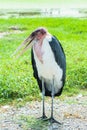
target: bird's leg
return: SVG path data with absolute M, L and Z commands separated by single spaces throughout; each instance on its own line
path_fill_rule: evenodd
M 61 124 L 61 123 L 55 120 L 53 116 L 53 107 L 54 95 L 54 76 L 53 78 L 52 91 L 51 95 L 52 97 L 51 110 L 51 116 L 49 120 L 51 123 L 56 123 Z
M 45 102 L 44 104 L 45 93 L 44 80 L 42 77 L 42 113 L 43 111 L 41 119 L 46 119 L 47 118 L 45 114 Z
M 46 118 L 47 118 L 45 114 L 45 106 L 44 101 L 45 93 L 44 80 L 42 77 L 42 100 L 43 112 L 43 116 L 42 114 L 43 119 Z
M 52 96 L 51 109 L 51 119 L 53 119 L 53 106 L 54 94 L 54 86 L 52 84 L 52 92 L 51 96 Z

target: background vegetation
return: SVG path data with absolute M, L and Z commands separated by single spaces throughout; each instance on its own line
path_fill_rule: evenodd
M 47 28 L 49 32 L 56 36 L 60 41 L 64 49 L 66 55 L 67 65 L 66 84 L 64 88 L 63 95 L 68 95 L 70 96 L 79 93 L 87 94 L 87 43 L 87 19 L 85 18 L 86 19 L 78 18 L 80 19 L 74 18 L 32 18 L 20 18 L 22 19 L 16 18 L 11 18 L 7 19 L 0 19 L 0 33 L 4 32 L 8 32 L 8 34 L 2 38 L 0 40 L 0 102 L 2 102 L 5 100 L 10 100 L 19 98 L 23 98 L 27 100 L 31 100 L 40 99 L 40 93 L 36 82 L 34 78 L 33 77 L 32 71 L 30 54 L 30 50 L 28 51 L 22 56 L 18 59 L 15 59 L 11 57 L 11 56 L 15 50 L 26 37 L 35 29 L 40 26 L 43 26 Z M 20 33 L 18 32 L 21 31 Z

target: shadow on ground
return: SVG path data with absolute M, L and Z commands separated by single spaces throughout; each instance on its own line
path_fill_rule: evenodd
M 20 125 L 22 129 L 29 130 L 62 130 L 62 126 L 64 126 L 62 124 L 60 125 L 56 123 L 53 123 L 53 124 L 48 121 L 44 121 L 40 119 L 37 119 L 33 117 L 27 116 L 21 116 L 21 124 Z

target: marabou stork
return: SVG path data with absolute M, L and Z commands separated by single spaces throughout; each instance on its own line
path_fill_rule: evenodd
M 25 46 L 19 54 L 19 56 L 25 52 L 25 51 L 31 47 L 31 57 L 33 72 L 33 74 L 35 78 L 36 79 L 39 86 L 40 90 L 42 93 L 43 108 L 42 109 L 43 111 L 42 118 L 45 119 L 47 118 L 45 114 L 44 96 L 50 96 L 52 97 L 51 114 L 51 118 L 49 119 L 52 123 L 57 122 L 55 123 L 60 123 L 56 121 L 53 116 L 53 102 L 54 96 L 60 96 L 62 92 L 64 84 L 65 84 L 66 70 L 66 60 L 65 56 L 64 51 L 59 41 L 56 37 L 51 35 L 45 28 L 41 27 L 39 27 L 31 33 L 29 37 L 21 44 L 15 52 L 14 54 L 15 54 L 24 46 Z

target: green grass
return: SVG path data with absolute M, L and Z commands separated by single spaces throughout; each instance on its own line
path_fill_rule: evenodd
M 87 19 L 65 18 L 20 18 L 22 19 L 16 18 L 7 19 L 0 19 L 0 32 L 9 32 L 12 34 L 4 36 L 1 40 L 0 38 L 0 102 L 2 102 L 19 98 L 23 98 L 27 100 L 34 100 L 38 99 L 39 100 L 41 98 L 39 90 L 36 81 L 33 77 L 33 73 L 31 65 L 30 50 L 28 51 L 22 56 L 18 59 L 17 60 L 10 57 L 15 50 L 26 37 L 35 29 L 40 26 L 43 26 L 47 28 L 49 32 L 56 36 L 60 41 L 64 49 L 66 56 L 67 63 L 66 84 L 64 88 L 63 95 L 69 95 L 69 96 L 83 92 L 82 93 L 86 95 L 87 95 L 86 90 L 87 92 Z M 18 34 L 12 32 L 15 32 L 10 27 L 15 26 L 19 28 L 19 29 L 23 32 Z
M 34 130 L 40 130 L 40 129 L 44 130 L 48 130 L 49 126 L 49 121 L 44 121 L 40 119 L 37 119 L 31 116 L 20 116 L 21 127 L 25 130 L 29 129 L 30 128 Z
M 52 124 L 48 121 L 44 121 L 41 119 L 36 118 L 31 116 L 25 116 L 23 115 L 19 117 L 20 119 L 20 124 L 22 129 L 26 130 L 30 129 L 35 130 L 43 130 L 54 129 L 52 128 L 57 129 L 61 129 L 62 127 L 62 125 L 56 124 Z M 17 123 L 17 120 L 16 121 Z

